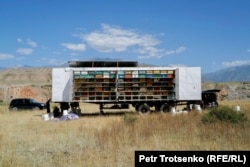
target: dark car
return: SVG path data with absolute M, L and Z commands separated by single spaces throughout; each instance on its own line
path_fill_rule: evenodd
M 46 104 L 44 103 L 37 102 L 36 100 L 29 98 L 15 98 L 17 99 L 12 99 L 9 105 L 9 110 L 15 110 L 13 111 L 22 110 L 42 110 L 46 108 Z

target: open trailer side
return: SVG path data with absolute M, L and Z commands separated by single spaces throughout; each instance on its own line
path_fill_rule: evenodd
M 149 112 L 151 107 L 154 107 L 156 111 L 169 112 L 173 106 L 184 103 L 185 105 L 196 104 L 201 101 L 201 71 L 200 67 L 82 67 L 74 66 L 76 67 L 58 68 L 54 68 L 52 71 L 52 101 L 57 102 L 66 102 L 95 103 L 100 105 L 100 111 L 103 112 L 105 104 L 113 104 L 119 108 L 127 107 L 128 105 L 132 105 L 135 109 L 137 111 L 141 113 L 145 113 Z

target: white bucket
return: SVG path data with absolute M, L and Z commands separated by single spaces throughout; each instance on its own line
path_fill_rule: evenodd
M 236 106 L 235 109 L 237 112 L 240 111 L 240 106 Z
M 195 109 L 198 111 L 201 111 L 201 109 L 200 105 L 195 105 Z
M 189 106 L 191 111 L 192 109 L 193 111 L 193 104 L 191 104 Z
M 49 114 L 43 114 L 42 116 L 45 121 L 49 120 Z
M 49 113 L 49 117 L 50 119 L 54 119 L 54 114 L 53 113 Z
M 174 113 L 176 112 L 175 107 L 171 107 L 171 112 Z
M 67 110 L 63 110 L 63 115 L 68 115 L 68 111 Z

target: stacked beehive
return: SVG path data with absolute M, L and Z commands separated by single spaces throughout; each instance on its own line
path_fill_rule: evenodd
M 126 70 L 110 71 L 107 70 L 103 71 L 74 71 L 73 78 L 74 86 L 74 96 L 73 94 L 75 100 L 98 101 L 105 101 L 128 100 L 139 100 L 152 99 L 156 100 L 163 99 L 168 99 L 173 97 L 174 89 L 174 70 Z

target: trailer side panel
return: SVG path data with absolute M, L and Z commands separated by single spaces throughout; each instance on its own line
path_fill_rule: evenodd
M 52 71 L 52 101 L 55 102 L 71 102 L 72 100 L 72 71 L 67 69 L 68 68 L 53 68 Z
M 175 86 L 176 100 L 181 101 L 201 100 L 201 71 L 200 67 L 181 67 L 176 70 L 175 82 L 176 88 Z

